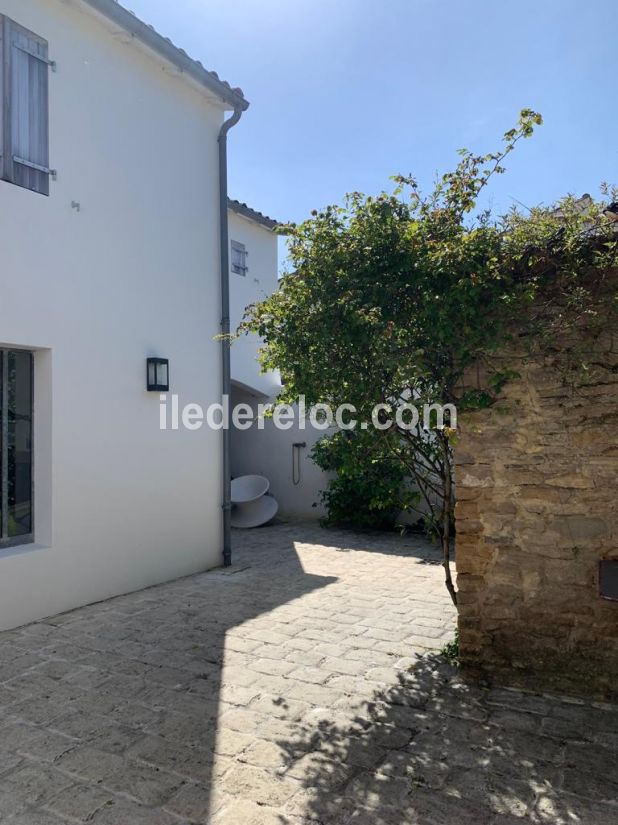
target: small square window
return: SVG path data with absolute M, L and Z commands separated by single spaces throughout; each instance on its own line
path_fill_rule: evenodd
M 248 254 L 244 244 L 231 240 L 231 268 L 234 273 L 242 275 L 246 275 L 248 270 L 247 261 L 247 256 Z
M 611 600 L 618 601 L 618 559 L 602 560 L 599 563 L 599 590 L 601 597 Z

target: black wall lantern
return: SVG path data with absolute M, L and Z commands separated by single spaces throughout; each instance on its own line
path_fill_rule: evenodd
M 147 391 L 165 392 L 169 392 L 169 360 L 155 357 L 147 358 Z

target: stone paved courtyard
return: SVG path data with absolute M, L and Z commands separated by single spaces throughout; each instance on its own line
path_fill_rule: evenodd
M 609 825 L 618 821 L 618 710 L 500 690 L 467 687 L 436 652 L 453 636 L 454 617 L 434 551 L 417 537 L 362 536 L 299 525 L 281 525 L 235 535 L 235 567 L 162 585 L 0 634 L 0 822 L 7 825 L 57 825 L 80 822 L 114 825 L 341 823 L 353 825 L 514 825 L 526 823 Z

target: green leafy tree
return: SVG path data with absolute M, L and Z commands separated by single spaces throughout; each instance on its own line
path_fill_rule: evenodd
M 513 325 L 525 318 L 539 328 L 539 340 L 584 317 L 599 279 L 585 280 L 584 271 L 605 271 L 615 261 L 616 245 L 604 204 L 591 201 L 584 210 L 575 198 L 566 198 L 557 209 L 537 209 L 525 215 L 515 211 L 495 221 L 487 211 L 474 215 L 478 197 L 494 176 L 504 171 L 503 161 L 542 121 L 539 113 L 523 109 L 516 127 L 506 132 L 501 150 L 481 156 L 462 149 L 456 169 L 439 178 L 432 192 L 424 197 L 413 178 L 397 177 L 395 192 L 372 198 L 353 192 L 342 206 L 328 206 L 301 224 L 287 227 L 291 273 L 284 277 L 278 292 L 250 309 L 240 330 L 257 332 L 265 341 L 261 357 L 264 368 L 280 369 L 284 383 L 282 401 L 292 401 L 304 393 L 307 403 L 354 404 L 358 421 L 370 422 L 375 404 L 383 405 L 376 424 L 390 427 L 372 431 L 384 454 L 390 454 L 416 484 L 420 501 L 409 506 L 420 508 L 429 532 L 441 543 L 447 588 L 455 604 L 457 597 L 450 570 L 454 500 L 452 442 L 456 435 L 454 427 L 412 428 L 395 423 L 395 413 L 412 400 L 421 408 L 426 404 L 458 404 L 459 408 L 489 404 L 511 374 L 495 373 L 492 392 L 462 395 L 458 390 L 465 369 L 480 358 L 488 357 L 509 340 Z
M 339 430 L 320 439 L 313 447 L 311 457 L 320 468 L 336 475 L 329 482 L 326 490 L 319 494 L 328 514 L 323 524 L 362 529 L 393 529 L 400 513 L 412 509 L 418 501 L 419 493 L 412 488 L 403 462 L 386 447 L 386 440 L 376 438 L 373 432 Z M 405 449 L 404 444 L 394 445 L 400 451 Z

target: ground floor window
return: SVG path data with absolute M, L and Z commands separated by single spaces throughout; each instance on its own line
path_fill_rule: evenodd
M 0 350 L 0 546 L 15 545 L 33 540 L 32 458 L 33 357 L 30 352 L 19 350 Z

